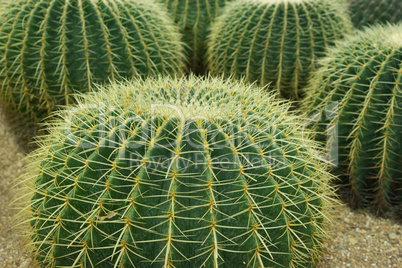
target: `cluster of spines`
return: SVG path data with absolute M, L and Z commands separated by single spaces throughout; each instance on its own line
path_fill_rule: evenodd
M 402 54 L 402 24 L 384 27 L 378 26 L 367 29 L 355 37 L 341 43 L 329 53 L 328 58 L 322 61 L 323 66 L 312 81 L 305 104 L 309 114 L 318 114 L 318 119 L 313 128 L 323 135 L 318 136 L 324 141 L 329 132 L 336 133 L 336 137 L 327 137 L 330 141 L 330 146 L 337 146 L 339 157 L 338 166 L 334 169 L 342 177 L 342 182 L 351 193 L 351 203 L 355 206 L 370 206 L 382 213 L 393 207 L 402 205 L 402 186 L 400 166 L 402 159 L 402 112 L 401 108 L 402 100 L 402 68 L 401 64 Z M 329 106 L 336 110 L 328 111 Z M 335 127 L 337 131 L 330 131 Z
M 223 15 L 218 18 L 212 28 L 208 50 L 208 66 L 211 73 L 215 75 L 224 72 L 228 75 L 245 76 L 247 81 L 252 82 L 256 81 L 263 85 L 270 84 L 270 88 L 277 88 L 284 96 L 298 99 L 302 94 L 302 89 L 307 83 L 311 71 L 315 70 L 315 60 L 323 56 L 327 47 L 343 37 L 350 29 L 350 20 L 346 15 L 346 8 L 340 4 L 327 1 L 308 0 L 298 1 L 266 1 L 242 0 L 228 5 Z
M 0 0 L 0 14 L 1 16 L 4 11 L 7 4 L 7 3 L 2 0 L 1 2 Z
M 195 1 L 187 0 L 159 0 L 160 2 L 164 2 L 169 11 L 172 13 L 176 22 L 182 30 L 184 42 L 188 45 L 187 52 L 189 58 L 190 70 L 196 74 L 202 74 L 205 72 L 204 61 L 205 61 L 206 43 L 207 36 L 209 32 L 210 25 L 218 15 L 220 11 L 230 0 L 199 0 Z
M 0 27 L 0 82 L 3 100 L 13 110 L 35 123 L 40 122 L 59 106 L 73 103 L 74 94 L 91 91 L 94 83 L 102 83 L 135 76 L 149 76 L 178 74 L 182 72 L 184 63 L 183 51 L 178 30 L 161 6 L 147 1 L 135 0 L 112 1 L 106 0 L 98 1 L 80 0 L 76 1 L 54 0 L 20 0 L 8 8 L 2 19 L 3 23 Z
M 349 9 L 354 26 L 360 29 L 366 26 L 373 25 L 379 23 L 399 23 L 402 19 L 402 2 L 399 0 L 378 0 L 374 1 L 370 0 L 349 0 Z
M 158 267 L 162 264 L 166 267 L 209 266 L 238 264 L 247 267 L 283 266 L 288 267 L 313 266 L 320 251 L 324 233 L 322 225 L 328 212 L 331 191 L 327 184 L 328 176 L 323 165 L 310 148 L 312 142 L 303 135 L 301 123 L 291 115 L 283 113 L 289 108 L 270 98 L 264 100 L 255 88 L 242 91 L 238 84 L 212 80 L 204 82 L 195 79 L 176 81 L 162 79 L 157 82 L 135 82 L 127 88 L 115 85 L 113 90 L 85 97 L 78 107 L 64 112 L 65 121 L 51 130 L 51 134 L 40 149 L 32 157 L 37 160 L 31 165 L 29 181 L 35 185 L 31 208 L 34 216 L 31 221 L 33 232 L 33 241 L 38 259 L 50 265 L 79 265 L 101 267 L 117 266 Z M 177 116 L 176 111 L 182 111 L 183 117 Z M 242 109 L 234 112 L 239 103 Z

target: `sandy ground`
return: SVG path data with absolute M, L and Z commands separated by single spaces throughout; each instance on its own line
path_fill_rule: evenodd
M 343 204 L 336 209 L 336 213 L 339 217 L 334 221 L 334 225 L 331 229 L 334 238 L 326 244 L 326 248 L 320 268 L 355 267 L 390 267 L 397 268 L 402 267 L 402 223 L 391 219 L 378 218 L 365 211 L 353 211 L 347 205 Z M 14 227 L 15 223 L 12 219 L 16 212 L 10 203 L 15 197 L 15 193 L 12 189 L 14 180 L 20 176 L 24 165 L 23 158 L 26 153 L 26 145 L 18 141 L 12 127 L 6 122 L 4 114 L 0 108 L 0 267 L 16 267 L 33 268 L 38 266 L 34 264 L 25 249 L 26 241 L 21 235 L 21 231 Z

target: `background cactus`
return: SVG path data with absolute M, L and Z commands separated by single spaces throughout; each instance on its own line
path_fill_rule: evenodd
M 358 28 L 362 28 L 364 26 L 368 26 L 377 23 L 396 23 L 402 20 L 402 1 L 398 0 L 349 0 L 349 6 L 350 12 L 354 26 Z
M 191 76 L 189 80 L 163 79 L 131 82 L 127 85 L 114 85 L 105 90 L 82 97 L 77 108 L 69 108 L 61 113 L 64 120 L 54 126 L 40 148 L 31 155 L 32 162 L 28 168 L 27 183 L 32 198 L 30 207 L 33 242 L 37 259 L 47 266 L 122 267 L 272 267 L 311 267 L 320 253 L 325 230 L 323 226 L 332 208 L 332 189 L 326 184 L 330 177 L 325 164 L 319 161 L 314 143 L 305 134 L 301 119 L 288 112 L 289 105 L 281 103 L 259 89 L 242 84 L 214 79 L 199 80 Z
M 219 13 L 220 9 L 231 0 L 158 0 L 164 3 L 168 9 L 173 15 L 176 22 L 180 27 L 182 31 L 184 40 L 187 45 L 187 53 L 190 59 L 190 69 L 197 74 L 202 74 L 204 71 L 204 56 L 206 49 L 206 40 L 208 32 L 209 32 L 210 24 Z
M 105 0 L 94 1 L 86 0 L 69 1 L 65 0 L 19 0 L 7 10 L 0 28 L 0 89 L 1 97 L 8 107 L 30 122 L 38 123 L 59 105 L 66 105 L 73 102 L 73 94 L 91 91 L 94 83 L 103 83 L 137 75 L 144 76 L 161 74 L 174 74 L 180 72 L 184 63 L 179 31 L 163 10 L 163 7 L 148 1 L 132 0 L 123 0 L 119 1 Z
M 306 85 L 311 71 L 315 69 L 315 59 L 323 56 L 327 47 L 343 37 L 351 28 L 350 18 L 346 15 L 347 7 L 343 1 L 319 0 L 276 0 L 272 1 L 260 0 L 239 0 L 228 5 L 212 27 L 208 51 L 208 63 L 209 69 L 214 76 L 224 72 L 228 75 L 245 76 L 247 81 L 252 82 L 256 81 L 263 85 L 270 83 L 271 88 L 277 87 L 283 96 L 298 99 L 301 94 L 301 89 Z
M 331 50 L 326 59 L 322 61 L 323 67 L 315 76 L 308 91 L 308 97 L 305 103 L 310 115 L 317 114 L 319 119 L 315 124 L 314 128 L 321 132 L 328 128 L 329 124 L 337 126 L 337 137 L 329 137 L 330 143 L 337 143 L 339 154 L 339 166 L 335 170 L 343 175 L 343 184 L 347 186 L 351 193 L 352 205 L 371 205 L 379 211 L 388 210 L 390 206 L 402 206 L 402 95 L 402 24 L 385 26 L 377 26 L 360 33 L 344 42 L 339 43 L 335 49 Z M 326 109 L 332 105 L 333 111 Z M 330 118 L 331 112 L 335 117 Z

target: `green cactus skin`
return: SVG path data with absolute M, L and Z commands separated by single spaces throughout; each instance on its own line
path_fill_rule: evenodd
M 206 49 L 206 39 L 209 32 L 210 25 L 211 23 L 219 13 L 219 11 L 231 0 L 158 0 L 164 3 L 168 9 L 173 15 L 176 22 L 180 27 L 183 34 L 184 42 L 188 45 L 187 52 L 190 58 L 190 69 L 196 74 L 203 74 L 205 70 L 204 64 L 204 60 Z
M 147 1 L 135 0 L 122 0 L 118 1 L 106 0 L 19 0 L 8 9 L 0 29 L 0 91 L 3 101 L 14 111 L 30 122 L 39 123 L 60 105 L 67 105 L 73 102 L 74 94 L 83 93 L 93 90 L 93 83 L 103 83 L 137 75 L 142 76 L 165 74 L 179 74 L 184 66 L 184 49 L 180 40 L 179 30 L 162 6 Z
M 310 115 L 317 114 L 319 120 L 314 124 L 314 129 L 320 132 L 325 131 L 329 123 L 337 127 L 338 137 L 329 139 L 338 143 L 339 163 L 335 171 L 343 176 L 343 183 L 351 193 L 351 203 L 355 206 L 369 206 L 382 213 L 394 206 L 402 206 L 402 89 L 402 24 L 394 25 L 370 27 L 353 37 L 337 45 L 322 62 L 323 67 L 318 72 L 312 81 L 305 104 Z M 335 116 L 331 119 L 324 109 L 333 103 L 337 103 L 338 109 L 334 111 Z
M 334 203 L 332 197 L 333 191 L 327 183 L 331 177 L 325 164 L 319 160 L 317 146 L 306 132 L 301 118 L 288 111 L 290 105 L 282 103 L 259 88 L 242 83 L 209 78 L 201 79 L 190 76 L 189 80 L 166 78 L 133 81 L 126 85 L 115 85 L 81 97 L 78 106 L 59 112 L 64 120 L 54 125 L 38 150 L 32 154 L 26 181 L 32 196 L 30 207 L 33 245 L 37 259 L 46 267 L 178 267 L 312 267 L 321 253 L 327 219 Z
M 5 9 L 5 7 L 7 4 L 8 3 L 2 0 L 0 0 L 0 16 L 2 14 Z
M 328 0 L 241 0 L 229 3 L 212 27 L 207 55 L 209 69 L 212 75 L 218 75 L 223 72 L 228 75 L 243 76 L 250 82 L 258 81 L 262 86 L 270 83 L 270 88 L 276 88 L 283 96 L 293 99 L 299 99 L 301 95 L 301 89 L 306 85 L 311 71 L 315 69 L 315 59 L 323 56 L 327 47 L 343 37 L 351 28 L 350 19 L 347 15 L 347 8 L 339 2 Z
M 353 23 L 355 27 L 360 29 L 364 26 L 372 25 L 378 23 L 396 23 L 402 20 L 402 1 L 398 0 L 349 0 L 349 8 Z

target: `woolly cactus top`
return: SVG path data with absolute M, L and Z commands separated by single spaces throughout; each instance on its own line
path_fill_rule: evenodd
M 338 54 L 340 49 L 346 48 L 343 50 L 347 52 L 351 50 L 346 49 L 348 46 L 353 45 L 356 49 L 362 44 L 366 45 L 361 50 L 379 50 L 392 48 L 396 49 L 400 49 L 402 46 L 402 22 L 400 23 L 384 25 L 379 24 L 374 26 L 367 27 L 363 30 L 359 31 L 356 31 L 354 35 L 349 37 L 346 39 L 338 42 L 337 45 L 330 49 L 329 48 L 328 58 L 334 57 L 337 52 Z M 371 44 L 370 48 L 367 46 Z
M 366 29 L 365 34 L 360 33 L 359 37 L 364 38 L 367 42 L 370 40 L 376 40 L 373 44 L 374 46 L 378 45 L 378 48 L 386 47 L 390 45 L 393 48 L 398 49 L 402 49 L 402 23 L 401 23 L 390 26 L 380 26 L 376 28 L 370 29 Z
M 296 267 L 312 267 L 320 253 L 325 232 L 322 225 L 331 205 L 331 190 L 326 182 L 331 177 L 326 171 L 326 165 L 319 160 L 315 146 L 302 126 L 302 120 L 288 111 L 289 106 L 264 93 L 261 89 L 241 83 L 212 79 L 201 80 L 190 76 L 189 80 L 163 79 L 131 82 L 127 85 L 113 85 L 96 93 L 81 97 L 78 106 L 60 113 L 65 120 L 54 126 L 38 151 L 33 154 L 27 177 L 33 193 L 31 211 L 32 238 L 38 260 L 49 265 L 82 265 L 100 267 L 224 267 L 228 266 L 261 267 L 273 266 Z

